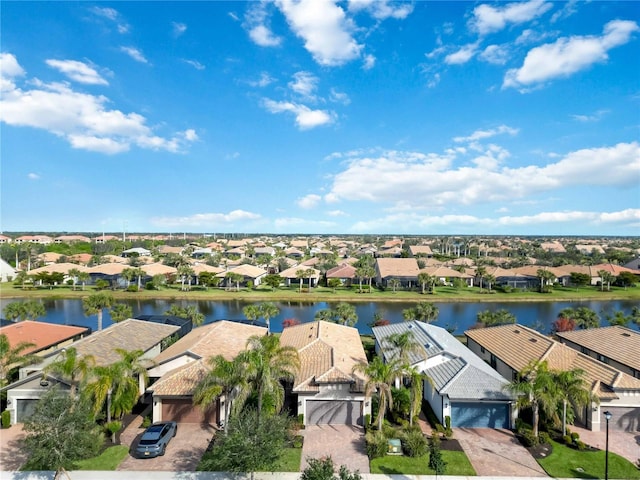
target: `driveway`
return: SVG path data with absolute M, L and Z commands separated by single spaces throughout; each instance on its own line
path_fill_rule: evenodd
M 484 429 L 454 428 L 454 438 L 458 439 L 478 476 L 502 476 L 525 477 L 547 477 L 547 475 L 537 462 L 519 442 L 510 430 L 498 429 Z
M 0 429 L 0 471 L 17 471 L 25 463 L 27 458 L 26 453 L 21 446 L 22 439 L 26 436 L 22 428 L 22 424 L 16 424 L 7 429 Z
M 357 470 L 361 473 L 370 473 L 369 460 L 366 452 L 363 428 L 349 425 L 315 425 L 306 427 L 303 431 L 304 439 L 301 470 L 307 467 L 307 458 L 319 458 L 330 455 L 336 466 L 345 465 L 352 471 Z
M 214 434 L 215 429 L 208 425 L 182 423 L 178 425 L 177 435 L 168 444 L 165 455 L 153 458 L 138 459 L 130 455 L 118 465 L 118 470 L 131 471 L 195 471 L 200 460 Z M 134 449 L 144 430 L 139 428 L 139 432 L 128 445 Z
M 640 432 L 627 432 L 610 430 L 609 435 L 609 451 L 617 454 L 625 458 L 635 464 L 640 458 Z M 567 426 L 571 431 L 579 434 L 582 441 L 590 446 L 604 450 L 606 446 L 606 436 L 605 425 L 602 424 L 603 431 L 595 432 L 575 426 Z

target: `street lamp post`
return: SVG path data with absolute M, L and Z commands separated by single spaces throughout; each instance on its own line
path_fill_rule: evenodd
M 605 453 L 605 480 L 608 480 L 608 466 L 609 446 L 609 421 L 612 417 L 612 416 L 611 412 L 605 410 L 604 414 L 606 421 L 606 430 Z

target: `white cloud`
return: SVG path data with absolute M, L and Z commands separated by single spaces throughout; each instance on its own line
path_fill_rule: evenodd
M 299 71 L 301 72 L 296 72 L 293 76 L 294 80 L 288 83 L 289 88 L 300 95 L 306 98 L 313 99 L 314 95 L 313 94 L 317 88 L 318 78 L 308 72 L 304 71 Z
M 207 67 L 201 63 L 195 60 L 187 59 L 183 59 L 183 62 L 189 65 L 198 70 L 203 70 Z
M 453 231 L 464 230 L 477 233 L 483 231 L 494 233 L 502 227 L 507 227 L 536 226 L 547 226 L 566 225 L 573 223 L 577 229 L 594 228 L 606 224 L 635 226 L 640 222 L 640 209 L 628 209 L 617 212 L 565 211 L 549 212 L 542 212 L 534 215 L 512 216 L 502 216 L 497 218 L 481 217 L 470 215 L 437 215 L 421 214 L 414 211 L 408 212 L 395 213 L 383 217 L 355 223 L 352 228 L 353 232 L 368 233 L 385 231 L 406 232 L 413 232 L 417 229 L 441 232 L 449 228 Z
M 68 83 L 45 83 L 33 78 L 27 82 L 33 87 L 25 91 L 14 84 L 14 77 L 22 71 L 12 54 L 4 54 L 1 60 L 11 68 L 0 70 L 3 89 L 0 105 L 0 120 L 9 125 L 37 128 L 47 131 L 65 139 L 74 148 L 112 154 L 129 150 L 132 145 L 142 148 L 175 152 L 183 150 L 187 143 L 198 138 L 194 130 L 187 130 L 169 138 L 157 136 L 147 124 L 145 117 L 136 113 L 124 113 L 119 110 L 110 110 L 105 107 L 110 101 L 107 97 L 86 94 L 74 91 Z
M 291 102 L 281 101 L 279 102 L 268 99 L 263 99 L 263 105 L 270 113 L 278 113 L 289 112 L 294 114 L 296 123 L 299 129 L 304 130 L 333 123 L 335 118 L 335 113 L 323 110 L 313 110 L 304 105 Z
M 446 56 L 444 60 L 448 65 L 457 64 L 463 64 L 467 62 L 474 56 L 476 52 L 478 47 L 477 42 L 472 44 L 468 44 L 459 48 L 457 51 Z
M 555 78 L 566 77 L 585 69 L 596 63 L 605 62 L 608 58 L 607 52 L 612 48 L 625 44 L 630 40 L 632 34 L 640 29 L 634 21 L 614 20 L 605 25 L 602 36 L 576 36 L 559 38 L 556 42 L 543 45 L 532 49 L 527 54 L 522 67 L 508 70 L 504 77 L 503 88 L 511 87 L 516 88 L 526 87 L 542 83 Z
M 183 136 L 187 141 L 192 142 L 198 140 L 199 138 L 197 134 L 194 129 L 188 129 L 183 132 L 182 133 Z
M 453 140 L 458 143 L 465 142 L 475 142 L 483 139 L 490 138 L 497 135 L 503 134 L 516 135 L 520 130 L 513 128 L 506 125 L 501 125 L 495 128 L 486 130 L 478 130 L 474 131 L 471 135 L 465 137 L 459 136 L 454 138 Z
M 619 143 L 611 147 L 584 149 L 566 154 L 559 161 L 543 166 L 532 165 L 513 168 L 499 166 L 509 152 L 497 146 L 490 146 L 467 165 L 454 168 L 453 163 L 459 156 L 453 149 L 442 155 L 392 151 L 352 159 L 343 170 L 332 177 L 332 185 L 324 200 L 333 202 L 341 200 L 379 202 L 393 204 L 403 204 L 419 208 L 476 204 L 494 202 L 515 201 L 537 193 L 562 190 L 570 186 L 600 186 L 623 187 L 633 186 L 640 174 L 640 143 Z
M 578 114 L 574 114 L 570 116 L 575 120 L 584 123 L 591 122 L 595 122 L 600 120 L 610 111 L 605 109 L 601 109 L 590 115 Z
M 530 0 L 525 2 L 518 2 L 510 3 L 500 7 L 496 7 L 486 4 L 480 5 L 474 8 L 473 17 L 470 22 L 472 28 L 482 35 L 502 30 L 509 24 L 517 25 L 530 21 L 542 15 L 552 7 L 552 3 L 549 3 L 544 0 Z
M 578 0 L 569 0 L 563 3 L 563 8 L 555 12 L 552 16 L 550 20 L 551 23 L 554 23 L 560 20 L 567 18 L 577 12 L 577 8 Z
M 314 194 L 309 194 L 304 197 L 302 197 L 296 200 L 296 204 L 301 208 L 306 209 L 310 209 L 314 208 L 318 205 L 322 198 L 318 195 Z
M 26 176 L 31 180 L 38 180 L 42 177 L 40 175 L 36 173 L 31 172 Z
M 140 50 L 134 47 L 130 47 L 122 46 L 121 45 L 120 50 L 128 55 L 133 59 L 138 62 L 143 63 L 148 63 L 148 61 Z
M 375 65 L 376 61 L 376 57 L 370 54 L 368 54 L 364 56 L 363 68 L 364 70 L 368 70 L 372 69 Z
M 187 25 L 183 23 L 177 22 L 172 22 L 172 32 L 175 37 L 178 37 L 185 33 L 187 29 Z
M 291 28 L 297 36 L 303 39 L 305 48 L 313 57 L 316 62 L 324 66 L 338 66 L 359 58 L 362 47 L 350 34 L 355 28 L 351 21 L 347 18 L 343 9 L 331 1 L 305 0 L 277 0 L 276 4 L 285 16 Z
M 504 65 L 508 59 L 509 55 L 509 52 L 507 47 L 503 45 L 488 45 L 484 50 L 479 56 L 479 58 L 489 63 L 497 65 Z
M 345 212 L 341 210 L 332 210 L 330 211 L 326 211 L 327 215 L 334 217 L 340 217 L 347 216 L 349 215 Z
M 64 74 L 69 78 L 80 83 L 98 85 L 108 85 L 108 82 L 92 67 L 82 62 L 73 60 L 61 60 L 49 59 L 45 61 L 50 67 L 54 68 Z
M 330 91 L 330 101 L 334 102 L 335 103 L 340 103 L 344 105 L 349 105 L 351 101 L 349 97 L 346 93 L 340 92 L 339 92 L 333 88 Z
M 161 227 L 216 227 L 223 223 L 226 226 L 239 222 L 259 220 L 262 217 L 258 214 L 238 209 L 227 213 L 199 213 L 188 216 L 174 217 L 155 217 L 150 220 L 153 225 Z
M 253 87 L 258 87 L 262 88 L 267 86 L 275 81 L 273 77 L 272 77 L 266 72 L 261 72 L 260 77 L 258 80 L 253 81 L 249 81 L 248 84 Z
M 19 64 L 16 58 L 13 54 L 5 53 L 0 53 L 0 92 L 13 90 L 15 87 L 14 79 L 17 77 L 21 77 L 25 75 L 25 71 Z
M 245 14 L 245 20 L 243 24 L 244 28 L 248 31 L 249 36 L 252 41 L 258 45 L 264 47 L 273 47 L 281 45 L 282 39 L 274 34 L 271 30 L 268 24 L 268 15 L 267 8 L 269 4 L 265 0 L 252 3 Z
M 350 0 L 348 8 L 350 12 L 358 12 L 364 10 L 368 11 L 372 17 L 378 20 L 384 20 L 388 18 L 401 19 L 407 18 L 413 11 L 413 4 L 409 3 L 392 3 L 387 0 Z
M 116 27 L 119 33 L 123 34 L 129 32 L 130 26 L 121 20 L 121 16 L 119 12 L 113 8 L 107 7 L 99 7 L 95 6 L 90 9 L 94 14 L 100 17 L 105 18 L 115 23 L 116 23 Z

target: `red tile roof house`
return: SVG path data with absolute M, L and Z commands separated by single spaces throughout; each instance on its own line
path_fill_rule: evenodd
M 221 355 L 230 361 L 246 348 L 247 341 L 252 336 L 264 336 L 267 332 L 267 328 L 224 320 L 198 327 L 169 347 L 154 359 L 156 365 L 147 372 L 152 379 L 159 379 L 148 388 L 153 397 L 153 421 L 174 421 L 184 423 L 205 423 L 216 425 L 224 418 L 224 404 L 227 399 L 221 396 L 215 406 L 205 412 L 199 407 L 193 405 L 193 394 L 197 385 L 204 377 L 209 368 L 207 361 L 210 357 Z
M 419 267 L 415 258 L 377 258 L 375 267 L 376 269 L 376 281 L 379 286 L 388 286 L 388 282 L 393 279 L 400 280 L 402 288 L 410 288 L 417 285 L 417 277 L 419 273 Z
M 54 324 L 27 320 L 18 322 L 0 328 L 0 334 L 6 335 L 11 348 L 22 342 L 34 344 L 34 346 L 23 351 L 23 354 L 35 354 L 39 356 L 45 356 L 82 338 L 90 334 L 91 330 L 87 327 Z
M 326 276 L 327 280 L 334 278 L 339 279 L 343 285 L 348 286 L 352 284 L 356 278 L 356 268 L 348 263 L 344 263 L 331 269 L 326 272 Z
M 90 355 L 94 357 L 96 365 L 109 365 L 119 360 L 120 356 L 115 349 L 122 348 L 129 350 L 140 350 L 144 352 L 143 358 L 151 360 L 161 352 L 163 342 L 180 330 L 179 326 L 159 324 L 133 319 L 129 319 L 122 322 L 114 324 L 103 330 L 96 332 L 69 345 L 75 348 L 79 356 Z M 38 400 L 52 387 L 56 385 L 63 390 L 68 390 L 69 386 L 61 379 L 49 374 L 43 377 L 42 370 L 57 358 L 57 353 L 53 352 L 38 363 L 21 368 L 19 380 L 3 388 L 7 393 L 7 408 L 11 413 L 11 424 L 22 422 L 33 410 Z
M 368 362 L 358 331 L 354 328 L 322 321 L 315 321 L 285 328 L 280 337 L 281 345 L 294 347 L 299 352 L 300 368 L 293 381 L 292 394 L 297 396 L 297 415 L 303 415 L 305 425 L 329 424 L 352 425 L 363 425 L 364 416 L 371 413 L 371 400 L 364 392 L 367 379 L 360 373 L 353 373 L 353 366 L 360 362 Z

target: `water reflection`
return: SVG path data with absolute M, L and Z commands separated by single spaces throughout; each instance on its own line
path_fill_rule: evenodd
M 434 302 L 439 309 L 439 316 L 434 323 L 440 326 L 454 329 L 456 334 L 460 334 L 475 324 L 478 313 L 487 310 L 505 309 L 514 315 L 519 323 L 536 327 L 547 333 L 560 312 L 564 308 L 588 307 L 598 313 L 604 324 L 605 314 L 611 315 L 619 310 L 628 315 L 633 306 L 640 306 L 640 301 L 624 300 L 608 301 L 522 302 L 515 303 L 505 302 Z M 244 319 L 243 308 L 250 303 L 242 300 L 212 301 L 199 300 L 192 301 L 169 299 L 136 299 L 118 301 L 130 305 L 134 316 L 142 314 L 163 314 L 173 305 L 187 306 L 192 305 L 205 315 L 206 323 L 221 319 Z M 81 299 L 43 299 L 48 314 L 42 320 L 52 323 L 87 326 L 97 329 L 97 316 L 85 317 L 83 312 Z M 377 311 L 382 317 L 394 323 L 403 321 L 402 311 L 416 303 L 404 302 L 383 303 L 369 302 L 354 303 L 359 320 L 356 326 L 361 333 L 371 333 L 370 325 Z M 275 302 L 281 313 L 271 320 L 272 331 L 282 331 L 282 323 L 284 319 L 294 318 L 302 322 L 312 321 L 318 310 L 335 307 L 336 302 L 283 301 Z M 104 327 L 113 322 L 106 311 L 103 318 Z M 3 310 L 5 305 L 16 300 L 0 300 L 0 306 Z

